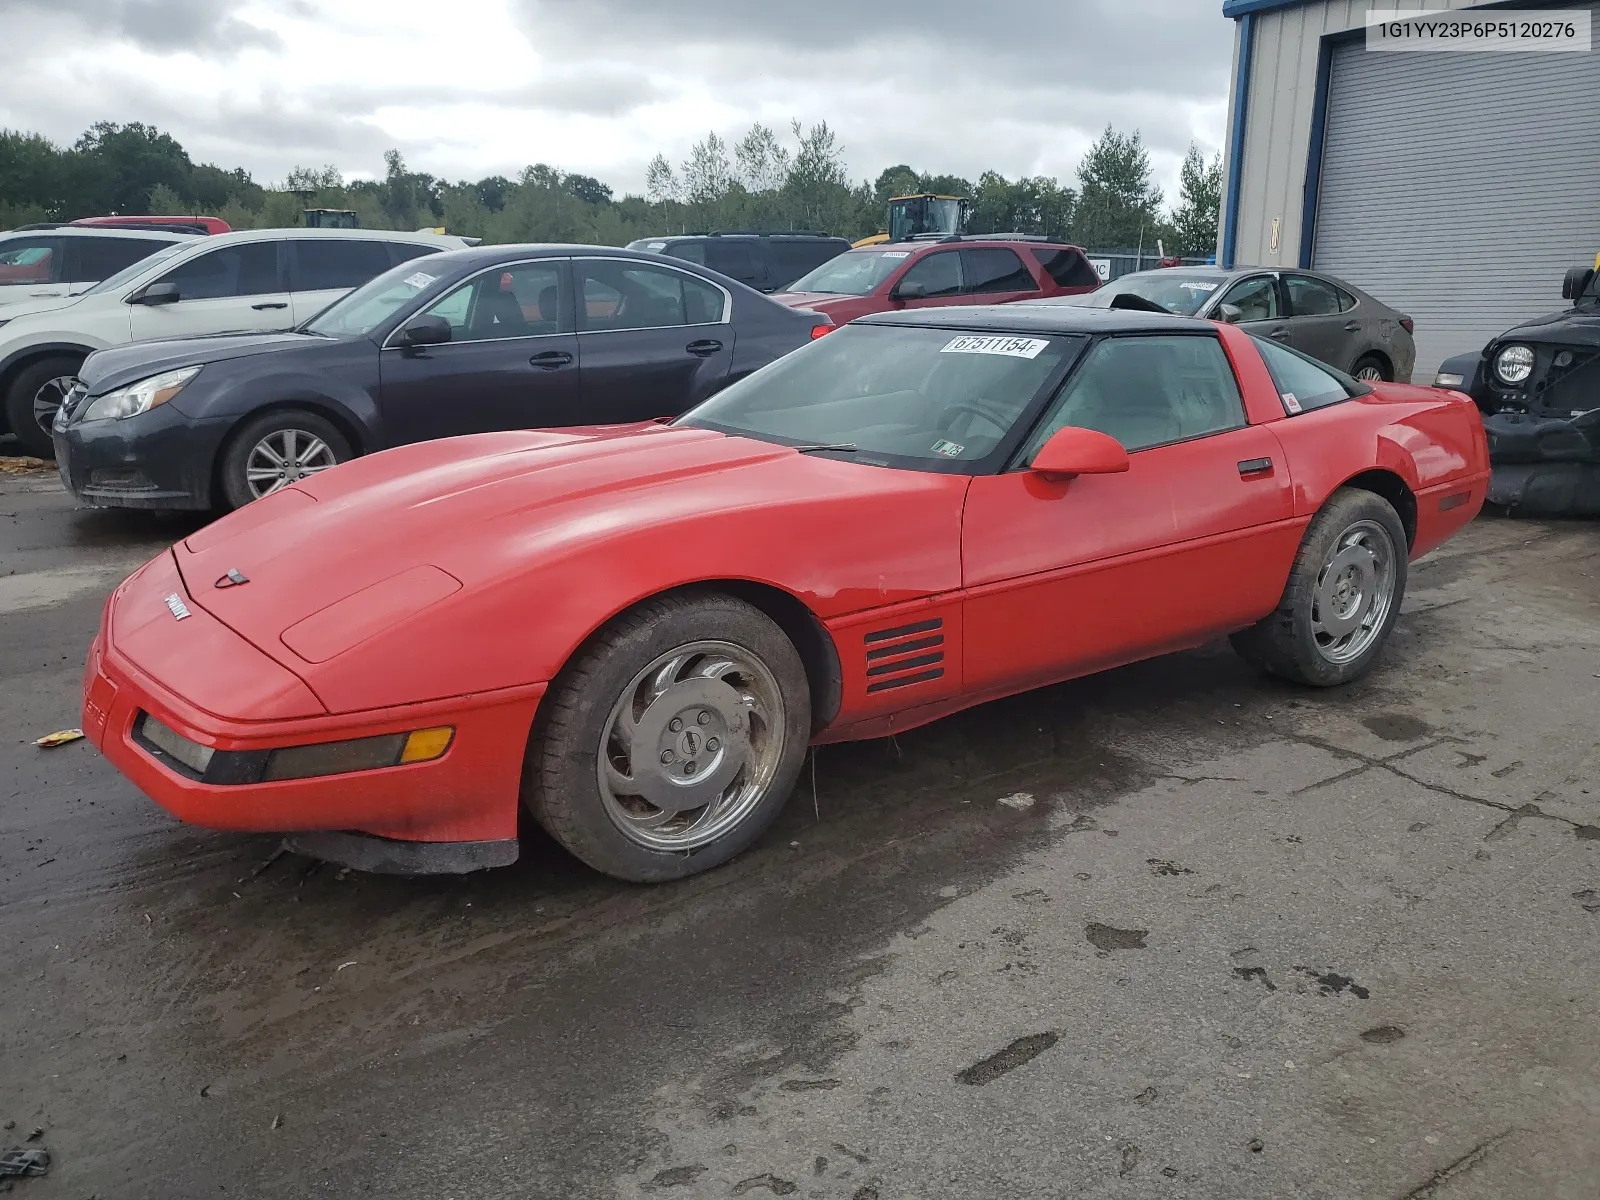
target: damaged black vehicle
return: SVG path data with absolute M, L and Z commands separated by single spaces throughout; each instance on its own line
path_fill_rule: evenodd
M 1573 302 L 1566 310 L 1520 324 L 1493 339 L 1480 353 L 1455 356 L 1440 365 L 1433 385 L 1470 393 L 1482 412 L 1493 468 L 1488 503 L 1531 515 L 1600 516 L 1600 269 L 1599 255 L 1595 267 L 1570 268 L 1563 281 L 1562 298 Z

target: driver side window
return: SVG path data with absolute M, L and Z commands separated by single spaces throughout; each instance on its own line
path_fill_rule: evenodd
M 1275 319 L 1280 316 L 1277 280 L 1271 276 L 1257 276 L 1237 283 L 1225 293 L 1220 303 L 1236 305 L 1241 311 L 1239 322 L 1257 321 Z
M 908 285 L 920 285 L 923 289 L 923 296 L 928 298 L 954 295 L 960 293 L 962 282 L 959 253 L 955 251 L 942 251 L 930 254 L 914 263 L 907 271 L 897 286 L 903 288 Z
M 1100 341 L 1066 383 L 1017 461 L 1026 465 L 1055 431 L 1070 426 L 1092 429 L 1112 436 L 1130 452 L 1240 428 L 1246 423 L 1242 401 L 1230 363 L 1216 337 L 1172 335 L 1112 337 Z

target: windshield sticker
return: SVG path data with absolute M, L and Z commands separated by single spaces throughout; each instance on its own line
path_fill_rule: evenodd
M 963 335 L 953 339 L 941 349 L 941 353 L 985 354 L 1034 359 L 1049 344 L 1047 339 L 1028 338 L 1008 336 L 989 336 Z
M 1215 282 L 1186 281 L 1179 284 L 1180 287 L 1186 290 L 1194 291 L 1208 294 L 1216 290 L 1220 285 Z
M 1298 414 L 1302 412 L 1302 407 L 1296 396 L 1292 393 L 1286 392 L 1281 394 L 1282 401 L 1286 409 L 1292 414 Z
M 939 440 L 932 447 L 932 452 L 951 458 L 959 457 L 964 450 L 964 445 L 944 440 Z
M 418 290 L 425 288 L 433 282 L 438 277 L 419 271 L 402 280 L 404 284 Z
M 666 242 L 654 241 L 646 244 L 646 249 L 653 252 L 658 252 L 665 248 Z
M 893 251 L 889 252 L 882 252 L 880 257 L 893 260 L 903 259 L 910 256 L 910 252 L 904 252 Z

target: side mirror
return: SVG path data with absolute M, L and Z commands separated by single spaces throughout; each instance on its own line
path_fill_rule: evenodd
M 903 301 L 921 299 L 926 297 L 927 293 L 926 286 L 918 282 L 901 282 L 894 290 L 893 295 L 894 299 Z
M 432 315 L 425 315 L 414 318 L 399 330 L 395 339 L 397 345 L 407 348 L 413 348 L 447 343 L 452 340 L 452 329 L 448 320 L 442 316 Z
M 1583 267 L 1570 268 L 1564 275 L 1562 291 L 1562 298 L 1569 301 L 1577 299 L 1584 294 L 1595 272 L 1593 268 Z
M 1238 322 L 1243 315 L 1242 308 L 1229 303 L 1224 303 L 1218 306 L 1216 313 L 1217 319 L 1225 323 L 1233 324 Z
M 132 302 L 144 305 L 160 305 L 178 302 L 181 298 L 179 288 L 176 283 L 168 281 L 150 284 L 132 298 Z
M 1129 470 L 1128 453 L 1117 440 L 1104 433 L 1084 428 L 1067 426 L 1054 433 L 1035 455 L 1030 464 L 1030 471 L 1049 477 L 1071 477 L 1076 475 L 1121 473 Z

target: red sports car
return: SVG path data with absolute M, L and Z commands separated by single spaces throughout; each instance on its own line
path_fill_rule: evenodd
M 1473 402 L 1446 390 L 1358 382 L 1290 349 L 1229 326 L 1155 313 L 1007 305 L 884 315 L 856 322 L 773 363 L 669 424 L 486 434 L 398 447 L 305 479 L 192 535 L 135 573 L 111 596 L 87 663 L 83 727 L 140 788 L 181 819 L 220 829 L 286 831 L 299 849 L 374 870 L 457 871 L 513 861 L 522 807 L 581 860 L 622 879 L 659 882 L 725 862 L 760 836 L 791 792 L 809 744 L 883 736 L 997 697 L 1230 635 L 1241 654 L 1265 670 L 1306 685 L 1340 685 L 1372 667 L 1400 611 L 1409 560 L 1437 546 L 1478 512 L 1489 477 L 1484 434 Z

